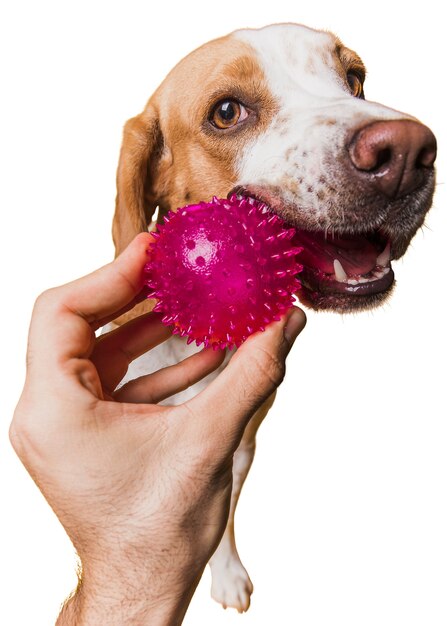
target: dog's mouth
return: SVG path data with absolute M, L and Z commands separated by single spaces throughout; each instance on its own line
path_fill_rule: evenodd
M 299 256 L 299 260 L 303 267 L 300 279 L 309 297 L 315 301 L 318 296 L 343 294 L 354 298 L 377 295 L 386 291 L 393 285 L 394 275 L 391 265 L 391 242 L 379 231 L 357 235 L 346 235 L 308 231 L 297 228 L 296 241 L 303 249 Z
M 394 285 L 394 273 L 391 266 L 392 250 L 392 241 L 380 228 L 355 234 L 344 233 L 339 230 L 308 230 L 300 227 L 300 224 L 290 219 L 290 214 L 284 215 L 280 205 L 240 187 L 231 192 L 240 195 L 248 196 L 261 201 L 296 229 L 295 241 L 297 245 L 303 248 L 298 257 L 299 263 L 304 267 L 298 277 L 302 285 L 297 295 L 302 303 L 315 309 L 334 310 L 340 312 L 347 312 L 367 309 L 382 303 L 390 294 Z

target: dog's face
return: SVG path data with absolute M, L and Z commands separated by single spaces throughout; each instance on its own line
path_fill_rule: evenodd
M 296 228 L 304 250 L 301 254 L 303 288 L 298 295 L 303 302 L 315 308 L 351 311 L 381 303 L 393 288 L 394 278 L 390 260 L 403 255 L 431 204 L 434 189 L 436 142 L 430 130 L 412 117 L 364 99 L 363 86 L 365 70 L 361 59 L 331 34 L 287 23 L 258 30 L 243 30 L 206 44 L 179 62 L 149 101 L 144 112 L 126 124 L 118 175 L 118 193 L 113 236 L 118 253 L 138 231 L 146 229 L 157 204 L 161 212 L 234 192 L 259 198 Z

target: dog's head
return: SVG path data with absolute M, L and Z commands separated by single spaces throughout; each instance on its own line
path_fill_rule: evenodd
M 290 23 L 256 30 L 242 30 L 209 43 L 194 51 L 176 66 L 148 102 L 144 112 L 126 123 L 117 177 L 118 195 L 113 231 L 116 248 L 119 253 L 138 231 L 146 230 L 157 205 L 162 216 L 167 210 L 235 192 L 262 200 L 298 230 L 298 237 L 304 248 L 299 260 L 304 266 L 300 299 L 314 308 L 352 311 L 381 303 L 391 291 L 395 280 L 390 261 L 403 255 L 431 205 L 435 176 L 436 139 L 428 128 L 412 117 L 364 99 L 363 85 L 366 71 L 360 58 L 333 35 Z

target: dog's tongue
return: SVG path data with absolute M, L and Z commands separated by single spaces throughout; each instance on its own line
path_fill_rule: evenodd
M 338 258 L 348 276 L 366 274 L 375 268 L 378 253 L 377 249 L 367 238 L 360 236 L 347 236 L 341 237 L 306 231 L 298 230 L 296 236 L 296 243 L 304 248 L 299 256 L 300 263 L 328 274 L 334 273 L 334 260 Z

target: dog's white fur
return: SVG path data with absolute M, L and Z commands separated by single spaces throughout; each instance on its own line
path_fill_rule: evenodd
M 336 71 L 332 52 L 335 37 L 330 33 L 320 32 L 301 26 L 280 24 L 259 30 L 239 30 L 233 35 L 253 47 L 268 82 L 270 90 L 280 104 L 280 109 L 266 130 L 244 148 L 238 167 L 238 185 L 245 186 L 261 185 L 281 187 L 283 200 L 296 204 L 296 191 L 292 182 L 302 178 L 299 197 L 306 210 L 325 220 L 326 205 L 318 200 L 318 190 L 322 191 L 330 184 L 325 156 L 337 153 L 343 146 L 347 131 L 374 120 L 413 119 L 409 116 L 379 104 L 354 98 L 347 92 L 345 83 Z M 336 120 L 335 124 L 325 124 L 329 120 Z
M 337 204 L 338 198 L 332 181 L 338 174 L 330 158 L 343 148 L 347 130 L 375 120 L 412 119 L 406 115 L 380 105 L 354 98 L 349 90 L 341 63 L 334 56 L 334 46 L 338 40 L 331 34 L 292 24 L 281 24 L 258 30 L 242 30 L 203 47 L 191 54 L 194 71 L 200 72 L 200 64 L 214 54 L 216 69 L 208 73 L 200 84 L 194 85 L 177 69 L 168 78 L 167 84 L 157 91 L 155 103 L 159 110 L 160 124 L 175 128 L 177 121 L 170 118 L 169 104 L 180 91 L 186 100 L 200 99 L 200 92 L 208 80 L 217 83 L 219 78 L 225 79 L 226 66 L 219 61 L 224 50 L 231 56 L 238 44 L 245 58 L 249 57 L 262 77 L 258 86 L 275 103 L 276 109 L 260 131 L 245 134 L 233 159 L 233 170 L 228 173 L 228 163 L 222 163 L 222 175 L 214 180 L 223 181 L 220 189 L 207 190 L 212 194 L 221 195 L 229 191 L 228 184 L 280 188 L 284 202 L 298 206 L 318 224 L 331 226 L 327 211 L 328 201 L 321 199 L 321 192 L 332 195 L 332 206 Z M 221 543 L 210 563 L 213 577 L 212 596 L 223 605 L 243 611 L 248 608 L 253 585 L 239 558 L 234 539 L 234 512 L 241 489 L 253 459 L 256 430 L 270 407 L 272 399 L 253 418 L 234 459 L 234 483 L 230 519 Z M 181 360 L 199 349 L 176 337 L 172 338 L 132 363 L 123 383 Z M 132 169 L 140 164 L 136 155 L 144 138 L 144 132 L 130 151 L 122 153 L 118 179 L 127 169 L 131 182 L 118 183 L 120 194 L 132 194 Z M 178 404 L 193 396 L 219 374 L 219 370 L 185 391 L 167 400 L 164 404 Z M 175 146 L 169 144 L 169 137 L 165 142 L 159 158 L 164 168 L 175 166 Z M 115 241 L 121 237 L 123 246 L 132 234 L 120 237 L 129 207 L 118 204 L 120 219 L 114 229 Z M 183 167 L 175 176 L 174 191 L 166 192 L 177 206 L 183 205 L 179 180 L 184 174 Z M 128 137 L 139 131 L 140 117 L 130 121 Z M 203 156 L 189 169 L 200 179 Z M 150 101 L 144 115 L 149 119 L 155 106 Z M 133 211 L 142 209 L 132 198 Z M 188 141 L 182 126 L 181 141 Z M 132 214 L 128 220 L 133 223 L 138 222 Z M 182 110 L 176 108 L 176 115 L 181 116 Z M 190 201 L 207 200 L 204 196 Z

